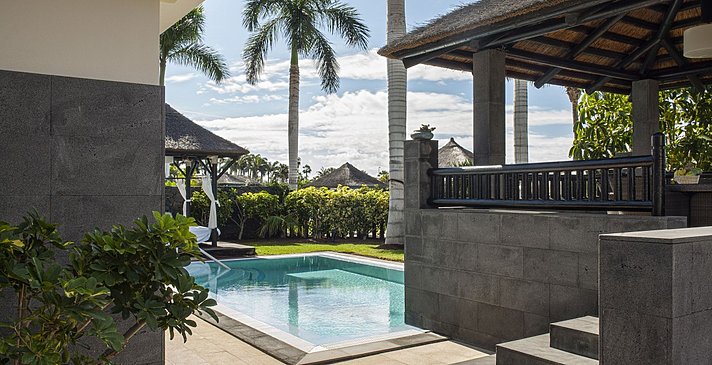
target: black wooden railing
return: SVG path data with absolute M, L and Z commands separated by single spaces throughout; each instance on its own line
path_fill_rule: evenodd
M 458 206 L 481 207 L 597 210 L 649 211 L 654 215 L 664 215 L 665 164 L 663 135 L 656 134 L 653 138 L 653 155 L 596 160 L 573 161 L 495 166 L 431 169 L 431 204 L 435 206 Z

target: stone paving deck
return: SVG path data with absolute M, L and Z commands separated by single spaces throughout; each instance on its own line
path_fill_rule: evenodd
M 224 364 L 245 365 L 281 365 L 282 363 L 259 350 L 204 321 L 194 316 L 193 320 L 198 323 L 198 327 L 193 331 L 193 336 L 189 337 L 187 343 L 183 343 L 182 338 L 178 337 L 171 341 L 166 338 L 166 365 Z M 445 341 L 426 345 L 404 349 L 337 363 L 345 365 L 402 365 L 406 364 L 435 365 L 455 364 L 464 361 L 483 357 L 489 354 L 471 347 L 451 341 Z

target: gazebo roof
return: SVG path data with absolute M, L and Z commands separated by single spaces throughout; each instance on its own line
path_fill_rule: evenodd
M 383 184 L 377 179 L 358 169 L 349 163 L 348 162 L 331 172 L 307 184 L 307 186 L 336 188 L 340 185 L 352 188 L 358 188 L 362 186 L 375 187 L 383 187 Z
M 474 163 L 474 154 L 460 145 L 452 137 L 450 141 L 438 150 L 438 165 L 441 167 L 456 167 L 466 162 Z
M 249 151 L 211 132 L 192 121 L 179 112 L 174 109 L 169 105 L 165 103 L 165 121 L 166 123 L 165 152 L 167 156 L 186 157 L 199 157 L 216 156 L 223 157 L 238 158 L 250 152 Z
M 488 49 L 498 49 L 506 51 L 506 76 L 533 81 L 539 87 L 546 83 L 583 88 L 589 92 L 600 90 L 629 94 L 633 80 L 658 79 L 661 88 L 674 88 L 691 85 L 701 89 L 703 84 L 712 82 L 712 59 L 687 59 L 682 56 L 683 31 L 700 23 L 700 0 L 481 0 L 473 4 L 465 5 L 418 28 L 380 50 L 380 54 L 391 58 L 402 59 L 407 67 L 422 63 L 447 68 L 472 72 L 472 57 L 475 52 Z

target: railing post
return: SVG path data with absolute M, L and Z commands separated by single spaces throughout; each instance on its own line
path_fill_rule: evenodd
M 653 205 L 652 216 L 665 216 L 665 195 L 666 175 L 665 170 L 666 166 L 665 153 L 665 138 L 663 134 L 658 132 L 652 135 L 652 149 L 653 165 L 652 169 L 653 179 Z
M 428 173 L 429 169 L 438 167 L 438 140 L 412 140 L 410 141 L 405 141 L 404 172 L 405 179 L 404 184 L 405 209 L 420 209 L 435 208 L 431 203 L 431 197 L 433 190 L 431 177 Z

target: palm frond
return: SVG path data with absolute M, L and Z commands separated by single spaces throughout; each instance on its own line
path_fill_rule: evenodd
M 339 2 L 332 2 L 331 6 L 326 7 L 319 12 L 320 19 L 332 34 L 339 34 L 346 42 L 348 46 L 364 49 L 368 47 L 369 32 L 368 28 L 363 22 L 355 8 Z
M 318 73 L 320 77 L 322 90 L 328 93 L 335 93 L 338 89 L 340 84 L 340 80 L 338 75 L 339 67 L 335 52 L 325 35 L 314 28 L 312 32 L 313 40 L 312 38 L 311 57 L 316 63 Z
M 247 82 L 251 84 L 257 83 L 264 68 L 265 59 L 268 51 L 271 49 L 277 38 L 279 27 L 280 18 L 275 18 L 258 27 L 256 32 L 249 37 L 243 53 L 243 58 L 245 65 Z
M 260 27 L 260 19 L 266 18 L 279 12 L 283 2 L 278 0 L 248 0 L 243 11 L 243 25 L 248 31 L 252 32 Z
M 162 46 L 173 45 L 183 43 L 198 43 L 202 41 L 204 29 L 205 19 L 203 7 L 199 6 L 191 11 L 172 26 L 165 31 L 160 36 L 160 41 Z
M 298 221 L 294 214 L 290 214 L 292 213 L 283 216 L 279 216 L 279 215 L 267 217 L 260 228 L 259 233 L 260 237 L 267 238 L 277 236 L 277 235 L 282 236 L 288 229 L 293 228 L 298 226 Z
M 224 58 L 215 50 L 203 44 L 190 44 L 173 52 L 168 56 L 168 60 L 182 65 L 193 67 L 205 74 L 211 79 L 219 83 L 230 76 L 229 68 Z

